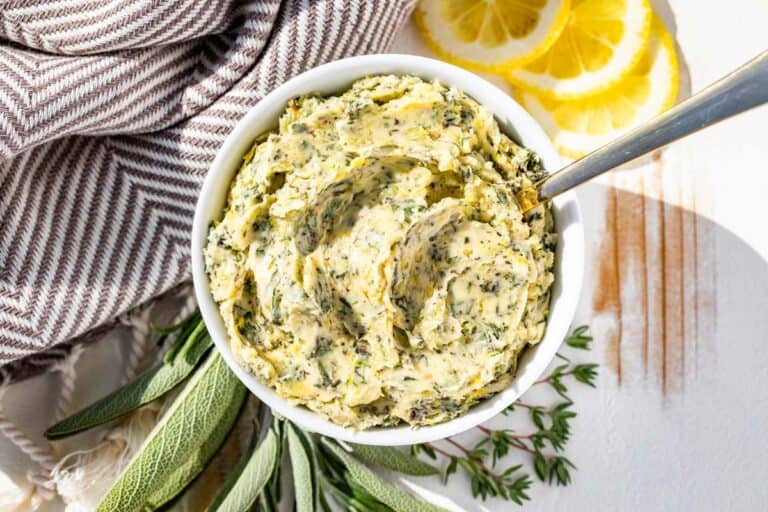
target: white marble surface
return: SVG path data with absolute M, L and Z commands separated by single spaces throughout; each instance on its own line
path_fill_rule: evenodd
M 578 190 L 584 209 L 588 240 L 587 282 L 577 322 L 593 324 L 597 340 L 592 357 L 604 364 L 597 390 L 573 387 L 578 413 L 568 454 L 579 467 L 567 489 L 534 484 L 530 510 L 654 510 L 750 511 L 768 509 L 768 406 L 768 231 L 765 220 L 768 216 L 768 141 L 768 107 L 763 107 L 679 142 L 665 151 L 660 164 L 648 161 Z M 668 300 L 682 303 L 660 323 L 656 309 L 636 304 L 632 267 L 622 280 L 620 315 L 610 308 L 593 313 L 595 287 L 605 286 L 599 272 L 603 243 L 610 229 L 605 215 L 610 185 L 638 194 L 638 185 L 652 172 L 659 173 L 666 199 L 642 203 L 688 217 L 672 235 L 687 237 L 692 226 L 698 226 L 699 240 L 693 246 L 697 264 L 671 269 L 668 278 L 680 280 L 681 298 L 667 294 Z M 675 34 L 685 67 L 685 87 L 694 92 L 768 47 L 768 3 L 763 0 L 678 0 L 655 5 Z M 116 385 L 127 338 L 118 334 L 87 352 L 79 366 L 76 401 L 83 404 Z M 8 414 L 32 435 L 38 435 L 54 416 L 50 398 L 57 387 L 55 376 L 36 379 L 8 391 Z M 24 488 L 28 459 L 0 438 L 0 468 L 11 480 L 0 480 L 0 497 L 14 485 Z M 450 499 L 458 510 L 514 510 L 516 506 L 500 502 L 475 503 L 456 480 L 446 489 L 436 482 L 419 483 L 440 493 L 436 500 Z M 428 54 L 412 26 L 407 26 L 392 51 Z M 658 344 L 660 326 L 679 321 L 683 326 L 682 347 Z M 653 292 L 664 264 L 647 250 L 647 285 Z M 640 308 L 644 311 L 647 348 L 639 347 L 635 328 Z M 688 301 L 687 286 L 711 275 L 711 285 L 699 287 L 696 300 Z M 615 343 L 617 322 L 625 327 L 621 343 Z M 683 362 L 673 358 L 667 350 L 684 350 Z M 509 419 L 499 419 L 496 425 L 515 427 Z M 693 316 L 698 319 L 696 330 L 686 327 Z M 58 511 L 62 504 L 53 502 L 45 508 Z M 645 229 L 650 233 L 659 226 L 650 222 Z M 670 216 L 661 231 L 670 233 Z M 681 259 L 693 256 L 682 250 Z

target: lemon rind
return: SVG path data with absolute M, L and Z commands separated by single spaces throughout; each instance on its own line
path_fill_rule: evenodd
M 503 73 L 512 68 L 519 67 L 531 62 L 545 53 L 554 43 L 560 35 L 567 23 L 571 5 L 571 0 L 563 0 L 553 20 L 550 28 L 539 44 L 535 45 L 529 52 L 498 63 L 483 63 L 466 59 L 442 47 L 432 36 L 424 19 L 424 15 L 420 3 L 414 11 L 412 17 L 427 47 L 439 58 L 458 66 L 477 71 L 493 73 Z
M 558 90 L 548 87 L 543 87 L 521 78 L 519 75 L 527 72 L 519 68 L 508 70 L 503 77 L 512 85 L 527 92 L 530 92 L 542 97 L 561 101 L 581 99 L 604 92 L 622 81 L 637 65 L 647 49 L 650 35 L 651 23 L 653 16 L 653 11 L 649 0 L 639 0 L 641 7 L 642 20 L 636 33 L 640 38 L 641 42 L 623 68 L 621 72 L 607 78 L 602 78 L 594 80 L 597 84 L 587 89 L 578 91 Z M 565 80 L 561 79 L 551 78 L 547 75 L 530 74 L 536 77 L 545 76 L 552 81 L 553 86 L 561 88 L 567 87 L 568 83 L 575 83 L 587 81 L 583 78 L 578 78 Z M 593 75 L 600 75 L 600 71 L 589 74 Z
M 559 128 L 552 118 L 551 113 L 542 106 L 535 94 L 517 89 L 514 93 L 515 100 L 534 116 L 551 139 L 557 151 L 568 158 L 577 159 L 582 157 L 589 152 L 625 133 L 637 125 L 633 124 L 624 129 L 598 136 L 591 136 L 583 133 L 567 132 Z M 658 35 L 663 55 L 667 62 L 663 65 L 669 76 L 666 81 L 668 88 L 657 109 L 646 114 L 646 119 L 650 115 L 657 115 L 665 111 L 675 104 L 679 91 L 679 65 L 677 53 L 673 39 L 660 20 L 654 16 L 654 23 L 658 23 Z M 570 135 L 585 141 L 582 148 L 578 148 L 562 141 Z

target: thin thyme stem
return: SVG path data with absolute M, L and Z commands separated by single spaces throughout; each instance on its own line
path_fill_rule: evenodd
M 503 432 L 509 439 L 509 444 L 513 447 L 533 455 L 536 455 L 537 453 L 549 461 L 555 459 L 555 455 L 544 454 L 528 447 L 523 440 L 530 440 L 534 438 L 534 434 L 523 435 L 519 435 L 506 431 L 501 431 L 490 429 L 482 425 L 478 425 L 477 428 L 487 435 L 491 435 L 497 432 Z M 467 453 L 466 449 L 449 439 L 445 440 L 450 442 Z M 445 452 L 435 447 L 435 450 L 447 456 L 451 456 Z
M 449 458 L 455 456 L 450 453 L 446 451 L 431 443 L 424 443 L 428 446 L 433 450 L 438 453 L 439 453 L 444 456 Z
M 567 394 L 568 389 L 563 379 L 569 376 L 581 383 L 594 387 L 597 364 L 573 362 L 562 356 L 566 363 L 555 367 L 550 374 L 536 381 L 535 384 L 549 384 L 563 400 L 549 407 L 522 402 L 515 402 L 505 413 L 517 407 L 528 410 L 529 419 L 538 430 L 525 434 L 516 434 L 513 430 L 504 428 L 496 429 L 483 425 L 476 425 L 477 430 L 485 437 L 470 448 L 451 438 L 443 439 L 454 448 L 444 449 L 427 442 L 422 446 L 432 459 L 437 454 L 450 459 L 443 476 L 444 482 L 460 467 L 471 479 L 473 496 L 480 496 L 484 501 L 487 496 L 501 497 L 519 504 L 530 498 L 524 493 L 531 483 L 529 475 L 517 473 L 524 464 L 512 465 L 502 473 L 495 473 L 496 463 L 506 457 L 513 448 L 528 455 L 533 469 L 541 482 L 567 486 L 571 480 L 569 471 L 577 467 L 562 454 L 570 435 L 570 420 L 577 415 L 571 408 L 573 401 Z M 570 347 L 588 350 L 590 338 L 584 334 L 586 329 L 580 326 L 566 342 Z M 549 444 L 555 453 L 543 453 Z
M 457 442 L 452 439 L 452 438 L 449 437 L 443 440 L 451 444 L 466 454 L 472 453 L 469 450 Z
M 490 429 L 482 425 L 478 425 L 475 427 L 487 435 L 491 435 L 498 432 L 503 432 L 508 436 L 512 438 L 524 440 L 522 439 L 531 439 L 534 437 L 533 434 L 523 435 L 519 435 L 509 431 L 502 431 Z
M 536 451 L 531 449 L 521 442 L 519 444 L 516 442 L 511 442 L 510 445 L 518 449 L 526 452 L 533 455 L 536 455 Z
M 533 385 L 537 385 L 541 384 L 550 383 L 552 378 L 551 376 L 550 376 L 543 379 L 538 380 L 533 383 Z M 559 378 L 575 374 L 574 370 L 569 370 L 558 375 L 557 377 Z M 517 402 L 515 405 L 519 405 Z
M 488 476 L 499 482 L 503 481 L 499 475 L 489 468 L 481 461 L 473 458 L 473 462 Z M 471 451 L 449 437 L 443 440 L 454 446 L 465 454 L 469 455 Z M 430 443 L 426 443 L 437 452 L 449 457 L 454 457 L 454 456 Z

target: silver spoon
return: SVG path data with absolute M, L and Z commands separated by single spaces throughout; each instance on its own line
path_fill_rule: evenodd
M 524 189 L 518 193 L 518 199 L 524 212 L 539 203 L 552 198 L 620 165 L 715 123 L 768 102 L 768 49 L 758 56 L 697 94 L 662 114 L 536 183 L 533 188 Z

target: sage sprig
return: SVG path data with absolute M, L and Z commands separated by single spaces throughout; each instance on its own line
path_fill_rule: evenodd
M 231 371 L 218 353 L 212 353 L 186 386 L 150 434 L 141 450 L 129 464 L 103 499 L 97 511 L 104 512 L 131 512 L 139 508 L 154 510 L 177 495 L 204 467 L 220 446 L 237 418 L 245 397 L 245 388 Z
M 258 423 L 253 424 L 253 432 L 249 444 L 243 454 L 237 465 L 231 471 L 226 480 L 211 503 L 207 507 L 208 510 L 216 510 L 221 504 L 240 477 L 251 458 L 252 454 L 256 447 L 258 442 L 260 433 Z
M 355 483 L 359 484 L 366 491 L 396 512 L 445 512 L 445 509 L 430 504 L 418 499 L 394 485 L 385 480 L 361 463 L 336 443 L 324 437 L 322 442 L 332 453 L 338 457 L 347 468 Z
M 203 322 L 199 321 L 188 331 L 183 331 L 166 353 L 166 359 L 142 374 L 131 382 L 100 399 L 82 410 L 60 421 L 48 429 L 44 435 L 49 439 L 60 439 L 92 428 L 118 418 L 162 396 L 176 387 L 192 373 L 202 358 L 209 350 L 212 343 L 204 328 Z M 184 329 L 190 327 L 183 323 L 174 327 Z M 179 357 L 167 357 L 167 353 L 179 354 Z
M 348 443 L 354 453 L 367 462 L 399 473 L 415 476 L 430 476 L 440 473 L 435 467 L 413 456 L 402 450 L 391 447 L 364 445 L 352 443 Z
M 315 481 L 310 453 L 311 447 L 307 445 L 298 431 L 292 424 L 288 423 L 286 425 L 289 455 L 291 463 L 294 485 L 294 495 L 296 512 L 313 512 L 316 510 Z
M 284 447 L 286 443 L 285 432 L 285 421 L 280 417 L 273 415 L 272 427 L 275 433 L 277 439 L 276 452 L 276 462 L 274 465 L 273 470 L 262 492 L 258 497 L 259 499 L 257 508 L 258 512 L 278 512 L 279 508 L 279 504 L 282 498 L 282 474 L 284 455 Z
M 557 355 L 565 362 L 536 384 L 548 386 L 565 401 L 547 406 L 518 401 L 506 413 L 525 409 L 535 431 L 521 434 L 511 429 L 493 430 L 481 425 L 477 427 L 484 437 L 470 448 L 448 437 L 447 448 L 437 443 L 414 445 L 409 453 L 398 448 L 341 443 L 305 431 L 275 415 L 263 440 L 257 444 L 258 427 L 250 447 L 208 507 L 208 512 L 278 512 L 283 496 L 281 470 L 285 457 L 290 458 L 296 512 L 338 510 L 331 507 L 331 501 L 350 512 L 433 512 L 444 510 L 424 501 L 382 478 L 374 469 L 383 468 L 404 475 L 424 477 L 440 473 L 436 467 L 420 459 L 421 454 L 443 463 L 442 475 L 444 483 L 461 469 L 469 478 L 471 494 L 480 498 L 497 497 L 519 504 L 530 498 L 527 492 L 532 483 L 523 463 L 513 463 L 502 470 L 495 467 L 516 450 L 530 462 L 531 472 L 544 482 L 569 485 L 574 464 L 562 454 L 572 433 L 571 422 L 576 415 L 566 382 L 570 379 L 595 387 L 597 364 L 573 362 L 561 353 Z M 167 350 L 162 363 L 101 400 L 52 427 L 46 434 L 55 439 L 78 432 L 118 417 L 166 393 L 192 375 L 136 455 L 104 497 L 98 509 L 118 512 L 164 508 L 182 498 L 185 491 L 221 446 L 243 408 L 246 390 L 215 350 L 206 358 L 212 344 L 198 312 L 175 326 L 159 330 L 164 337 L 178 331 L 177 339 Z M 577 328 L 565 341 L 567 348 L 589 351 L 592 340 L 585 327 Z M 264 407 L 261 416 L 271 416 Z
M 243 469 L 231 487 L 217 497 L 212 505 L 208 508 L 208 512 L 244 512 L 250 510 L 275 471 L 275 467 L 278 462 L 277 453 L 278 449 L 279 435 L 274 428 L 270 428 L 264 440 L 252 453 Z

